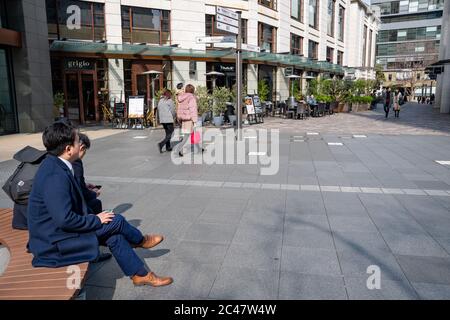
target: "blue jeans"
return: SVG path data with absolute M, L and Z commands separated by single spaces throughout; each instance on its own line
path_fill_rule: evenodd
M 122 215 L 116 214 L 112 221 L 107 224 L 103 224 L 100 229 L 96 230 L 96 234 L 100 245 L 104 245 L 108 246 L 123 272 L 127 276 L 132 276 L 136 275 L 143 276 L 147 274 L 144 264 L 134 251 L 130 244 L 138 244 L 142 242 L 144 238 L 141 232 L 136 228 L 128 223 Z

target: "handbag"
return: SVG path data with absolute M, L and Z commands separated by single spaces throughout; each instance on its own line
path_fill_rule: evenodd
M 201 140 L 201 135 L 199 131 L 194 130 L 191 134 L 191 144 L 199 144 Z
M 192 133 L 193 129 L 193 122 L 189 120 L 187 121 L 182 121 L 181 129 L 181 133 L 184 134 L 188 134 Z

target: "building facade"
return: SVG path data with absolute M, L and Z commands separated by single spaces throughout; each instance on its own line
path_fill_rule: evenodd
M 0 0 L 0 17 L 1 21 L 0 36 L 0 134 L 5 134 L 19 132 L 33 132 L 43 130 L 52 119 L 52 92 L 50 68 L 50 57 L 49 52 L 45 0 L 26 1 L 22 0 Z
M 249 94 L 257 93 L 259 83 L 263 81 L 269 85 L 269 100 L 274 102 L 286 99 L 289 95 L 290 82 L 286 75 L 286 69 L 302 77 L 300 88 L 306 89 L 308 79 L 316 77 L 344 77 L 345 67 L 364 68 L 361 77 L 369 78 L 375 62 L 375 40 L 379 21 L 371 10 L 360 0 L 230 0 L 68 0 L 31 0 L 40 4 L 44 3 L 46 18 L 45 35 L 49 68 L 45 76 L 51 71 L 51 78 L 47 104 L 47 113 L 51 115 L 53 94 L 63 93 L 65 98 L 64 113 L 71 120 L 82 124 L 101 121 L 103 117 L 103 110 L 119 102 L 127 102 L 128 96 L 145 94 L 147 106 L 151 104 L 153 93 L 164 87 L 171 88 L 180 82 L 212 88 L 212 79 L 205 74 L 211 71 L 218 71 L 224 74 L 216 79 L 216 85 L 232 87 L 236 82 L 234 50 L 223 44 L 205 44 L 197 41 L 197 37 L 226 35 L 217 29 L 215 17 L 217 5 L 242 12 L 242 42 L 246 44 L 260 47 L 262 52 L 243 52 L 243 84 Z M 148 70 L 160 75 L 148 75 Z
M 346 36 L 349 40 L 345 42 L 345 51 L 347 54 L 346 66 L 350 68 L 347 74 L 351 74 L 350 78 L 375 79 L 375 72 L 374 68 L 375 64 L 376 36 L 377 37 L 380 21 L 379 12 L 376 10 L 372 10 L 367 4 L 362 1 L 356 0 L 350 0 L 349 16 L 350 22 L 346 31 Z
M 442 12 L 444 0 L 403 0 L 399 1 L 385 0 L 372 0 L 372 7 L 379 7 L 381 14 L 381 25 L 377 40 L 376 63 L 381 65 L 385 72 L 385 86 L 395 86 L 402 87 L 413 97 L 429 96 L 435 92 L 436 82 L 429 78 L 425 72 L 425 68 L 438 60 L 441 34 Z
M 443 11 L 443 16 L 442 21 L 448 21 L 442 24 L 441 35 L 441 44 L 440 48 L 439 61 L 436 63 L 438 68 L 440 69 L 440 73 L 437 76 L 436 107 L 440 108 L 440 113 L 450 113 L 450 23 L 448 23 L 450 16 L 450 1 L 446 1 Z

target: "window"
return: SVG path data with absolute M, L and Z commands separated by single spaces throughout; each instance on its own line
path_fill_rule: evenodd
M 277 10 L 277 1 L 275 0 L 258 0 L 258 3 L 264 6 L 274 10 Z
M 135 7 L 121 6 L 122 28 L 122 36 L 124 42 L 135 43 L 146 43 L 164 45 L 169 45 L 171 40 L 170 29 L 170 11 L 155 9 Z
M 435 10 L 442 9 L 443 7 L 443 0 L 429 0 L 428 6 L 428 10 Z
M 343 52 L 341 51 L 337 51 L 337 64 L 343 66 Z
M 416 12 L 418 11 L 419 1 L 417 0 L 410 0 L 409 3 L 409 12 Z
M 363 37 L 362 44 L 363 46 L 361 62 L 362 60 L 362 66 L 365 67 L 366 65 L 366 59 L 367 41 L 367 30 L 368 30 L 367 26 L 364 26 L 363 33 Z
M 339 5 L 338 23 L 338 40 L 343 41 L 344 41 L 344 29 L 345 15 L 345 11 L 344 7 L 340 6 Z
M 332 63 L 333 63 L 334 49 L 330 47 L 327 47 L 326 50 L 326 61 Z
M 369 39 L 368 56 L 368 66 L 371 67 L 372 65 L 372 53 L 373 41 L 372 43 L 373 37 L 373 32 L 371 29 L 369 32 Z
M 73 0 L 46 0 L 46 8 L 49 39 L 64 39 L 62 38 L 80 40 L 105 40 L 105 25 L 104 4 Z M 76 28 L 68 27 L 68 22 L 73 20 L 69 18 L 74 14 L 70 9 L 68 13 L 67 10 L 71 5 L 75 5 L 79 7 L 81 12 L 80 23 L 80 28 Z
M 334 37 L 334 33 L 335 15 L 335 0 L 328 0 L 327 21 L 327 34 L 332 37 Z
M 263 23 L 259 23 L 258 26 L 258 42 L 260 49 L 264 49 L 268 52 L 275 53 L 276 51 L 276 28 L 269 25 Z
M 390 7 L 391 10 L 390 11 L 391 14 L 398 14 L 399 12 L 400 7 L 400 3 L 399 1 L 395 1 L 390 3 L 391 6 Z
M 291 33 L 291 48 L 290 53 L 293 55 L 303 55 L 303 37 L 296 35 Z
M 442 11 L 436 11 L 432 12 L 427 12 L 419 13 L 412 15 L 404 15 L 389 17 L 381 17 L 381 22 L 384 23 L 389 23 L 411 21 L 417 20 L 434 19 L 441 18 L 442 16 Z
M 298 21 L 303 22 L 303 1 L 305 0 L 291 0 L 291 18 L 292 18 Z
M 318 58 L 318 45 L 320 45 L 316 42 L 311 40 L 309 40 L 308 54 L 308 58 L 312 59 L 313 60 L 317 60 Z
M 230 34 L 225 31 L 220 30 L 216 28 L 216 22 L 215 15 L 206 15 L 205 18 L 205 35 L 208 36 L 230 36 L 228 35 Z M 247 19 L 241 19 L 242 37 L 242 43 L 247 43 Z M 214 45 L 210 44 L 206 46 L 211 49 Z
M 383 30 L 379 31 L 378 38 L 378 42 L 382 43 L 386 42 L 409 41 L 429 39 L 433 39 L 440 40 L 441 26 L 432 26 L 430 27 L 425 27 L 413 28 L 397 30 Z
M 0 48 L 0 114 L 1 118 L 0 125 L 0 135 L 4 134 L 13 133 L 17 132 L 17 114 L 14 91 L 11 66 L 12 66 L 11 61 L 12 62 L 9 50 L 8 49 Z M 0 8 L 2 5 L 0 2 Z
M 309 26 L 314 28 L 317 29 L 318 29 L 318 12 L 319 10 L 318 5 L 318 0 L 309 0 Z

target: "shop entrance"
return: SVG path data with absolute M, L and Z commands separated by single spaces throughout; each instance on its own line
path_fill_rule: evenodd
M 97 98 L 97 81 L 95 71 L 83 71 L 71 72 L 67 71 L 64 75 L 64 88 L 66 100 L 65 111 L 65 116 L 71 121 L 75 123 L 82 124 L 96 122 L 100 121 Z
M 132 64 L 132 95 L 141 95 L 145 96 L 145 105 L 146 109 L 152 106 L 153 92 L 156 96 L 159 90 L 163 88 L 163 73 L 159 74 L 143 74 L 144 72 L 153 71 L 163 72 L 162 63 L 158 61 L 156 62 L 144 62 L 134 61 Z
M 272 66 L 266 65 L 260 65 L 258 69 L 258 83 L 263 82 L 264 82 L 268 85 L 269 93 L 268 91 L 267 101 L 274 101 L 274 99 L 276 95 L 276 81 L 274 81 L 276 78 L 276 68 Z

